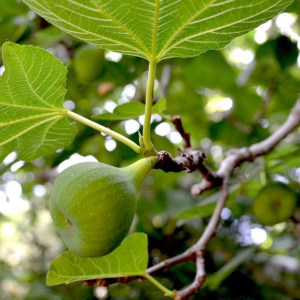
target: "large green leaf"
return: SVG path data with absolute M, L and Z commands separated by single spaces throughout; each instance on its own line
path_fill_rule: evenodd
M 65 84 L 67 71 L 64 65 L 50 53 L 42 49 L 30 46 L 22 46 L 11 43 L 5 43 L 3 47 L 3 56 L 5 67 L 5 72 L 0 78 L 0 112 L 1 116 L 0 123 L 0 160 L 12 151 L 18 150 L 20 159 L 29 161 L 54 151 L 68 144 L 73 139 L 75 132 L 75 128 L 66 120 L 66 111 L 62 105 L 65 93 L 66 93 Z
M 49 21 L 68 33 L 98 46 L 125 54 L 139 56 L 151 60 L 160 60 L 173 57 L 183 57 L 194 56 L 210 49 L 216 49 L 224 46 L 234 38 L 247 32 L 273 17 L 294 1 L 292 0 L 166 0 L 76 0 L 24 0 L 33 10 Z
M 69 283 L 77 281 L 81 281 L 95 279 L 113 278 L 133 276 L 145 276 L 148 262 L 148 252 L 147 248 L 148 244 L 146 235 L 142 233 L 136 233 L 128 236 L 121 244 L 121 245 L 108 255 L 97 258 L 86 258 L 77 256 L 69 251 L 65 252 L 61 255 L 52 261 L 47 277 L 47 284 L 51 286 L 63 283 Z

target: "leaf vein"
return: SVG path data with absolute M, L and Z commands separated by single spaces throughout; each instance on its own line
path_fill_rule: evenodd
M 57 114 L 55 111 L 54 113 L 50 113 L 42 115 L 38 115 L 24 118 L 18 118 L 17 120 L 6 122 L 7 123 L 0 122 L 0 128 L 2 128 L 8 126 L 17 124 L 25 122 L 39 119 L 52 116 L 57 116 Z
M 14 49 L 12 47 L 12 50 L 15 54 L 16 55 L 16 59 L 19 63 L 20 66 L 23 72 L 26 82 L 28 85 L 28 86 L 33 94 L 43 103 L 48 107 L 52 108 L 54 107 L 50 105 L 39 96 L 33 88 L 31 84 L 30 85 L 30 81 L 26 72 L 19 58 L 18 57 L 18 56 Z
M 239 19 L 239 20 L 234 22 L 225 24 L 225 25 L 213 28 L 196 34 L 188 36 L 179 41 L 175 43 L 163 53 L 159 56 L 166 56 L 166 53 L 170 52 L 171 49 L 175 48 L 179 45 L 186 41 L 190 41 L 189 40 L 200 36 L 205 34 L 212 33 L 219 30 L 230 27 L 237 24 L 242 23 L 268 11 L 270 11 L 271 8 L 277 5 L 277 1 L 272 7 L 268 7 L 268 8 L 262 11 L 260 11 L 256 14 L 250 14 L 252 15 L 243 19 Z M 198 42 L 196 41 L 195 41 L 196 43 Z M 257 21 L 256 19 L 255 22 Z
M 203 8 L 198 11 L 193 15 L 176 30 L 171 36 L 165 44 L 164 46 L 158 55 L 157 54 L 158 60 L 164 56 L 165 56 L 166 53 L 169 52 L 169 48 L 168 48 L 170 45 L 181 32 L 189 25 L 191 21 L 198 17 L 208 9 L 209 9 L 211 5 L 217 1 L 218 0 L 211 0 L 208 4 L 204 5 Z M 171 48 L 173 48 L 172 46 Z
M 0 146 L 2 146 L 9 143 L 10 142 L 18 138 L 24 134 L 37 127 L 54 119 L 63 118 L 60 115 L 59 116 L 55 116 L 49 119 L 44 120 L 31 126 L 26 128 L 26 129 L 21 131 L 17 134 L 13 136 L 9 139 L 5 140 L 4 142 L 0 143 Z

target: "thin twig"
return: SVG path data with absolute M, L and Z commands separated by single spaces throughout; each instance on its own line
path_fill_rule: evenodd
M 155 265 L 148 268 L 147 271 L 148 274 L 152 274 L 162 270 L 168 269 L 175 265 L 179 264 L 183 262 L 189 261 L 193 261 L 195 258 L 195 254 L 193 249 L 191 247 L 184 252 L 178 255 L 165 260 Z
M 196 275 L 193 282 L 189 286 L 178 292 L 177 292 L 176 296 L 181 300 L 186 299 L 190 296 L 198 292 L 203 284 L 205 280 L 205 270 L 204 257 L 205 249 L 210 240 L 214 236 L 218 226 L 220 219 L 221 213 L 225 205 L 228 198 L 228 181 L 226 178 L 223 182 L 220 192 L 218 201 L 211 218 L 209 222 L 202 235 L 196 244 L 192 246 L 192 250 L 196 255 Z
M 198 292 L 201 287 L 205 281 L 205 264 L 204 255 L 200 252 L 196 259 L 196 275 L 194 280 L 189 286 L 182 290 L 177 292 L 176 295 L 175 300 L 183 300 Z
M 270 152 L 290 133 L 296 128 L 300 125 L 300 99 L 295 104 L 288 117 L 284 124 L 270 136 L 266 139 L 258 143 L 252 145 L 248 147 L 244 147 L 239 149 L 234 149 L 228 152 L 227 156 L 222 162 L 216 174 L 216 178 L 227 178 L 231 175 L 235 168 L 245 161 L 252 161 L 256 158 L 264 155 Z M 207 183 L 201 183 L 193 186 L 191 192 L 195 196 L 199 195 L 205 190 L 203 186 L 207 187 Z M 220 182 L 213 181 L 212 179 L 211 184 L 212 188 L 220 185 Z
M 220 219 L 221 213 L 224 207 L 228 197 L 228 184 L 229 178 L 226 178 L 223 182 L 218 199 L 218 201 L 211 218 L 201 237 L 194 247 L 195 251 L 204 250 L 206 246 L 215 233 L 216 230 L 218 226 Z
M 184 149 L 190 148 L 191 146 L 190 138 L 190 134 L 185 131 L 183 126 L 181 117 L 179 116 L 173 116 L 171 119 L 176 129 L 179 133 L 183 139 L 184 141 Z
M 198 242 L 194 245 L 181 254 L 161 262 L 147 269 L 147 273 L 151 274 L 159 271 L 163 269 L 167 269 L 174 265 L 187 261 L 196 259 L 197 272 L 193 283 L 184 289 L 176 293 L 176 299 L 185 299 L 199 290 L 204 282 L 205 278 L 204 257 L 205 248 L 208 243 L 215 233 L 216 230 L 219 223 L 221 212 L 225 205 L 226 201 L 228 197 L 228 182 L 229 181 L 225 180 L 220 191 L 218 202 L 216 206 L 213 214 L 204 232 Z

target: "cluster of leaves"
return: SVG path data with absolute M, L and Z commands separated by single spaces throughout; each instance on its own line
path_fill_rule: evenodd
M 3 203 L 16 201 L 8 194 L 10 182 L 22 183 L 25 210 L 9 214 L 0 208 L 0 231 L 10 227 L 27 232 L 25 237 L 18 233 L 17 239 L 0 250 L 1 273 L 0 278 L 5 296 L 13 298 L 36 299 L 46 294 L 48 298 L 89 299 L 94 290 L 76 285 L 69 287 L 44 287 L 44 276 L 48 262 L 60 252 L 62 246 L 53 233 L 48 221 L 45 200 L 48 196 L 53 175 L 48 167 L 55 167 L 75 153 L 85 156 L 92 155 L 103 162 L 119 166 L 136 158 L 136 154 L 120 143 L 112 153 L 107 150 L 107 142 L 111 140 L 84 126 L 79 126 L 74 142 L 75 126 L 66 119 L 67 110 L 61 104 L 74 106 L 81 115 L 95 115 L 94 119 L 126 135 L 126 120 L 138 120 L 144 110 L 146 60 L 162 61 L 157 70 L 158 85 L 155 90 L 154 112 L 159 115 L 151 124 L 153 142 L 156 148 L 176 154 L 176 146 L 171 138 L 175 131 L 168 116 L 180 115 L 195 147 L 201 147 L 208 155 L 212 169 L 219 163 L 227 149 L 247 145 L 265 138 L 285 119 L 299 92 L 300 76 L 296 63 L 298 52 L 296 44 L 287 36 L 282 36 L 274 24 L 268 40 L 259 46 L 253 40 L 253 32 L 233 42 L 224 50 L 207 52 L 199 56 L 185 60 L 173 58 L 197 55 L 209 49 L 222 47 L 235 37 L 251 30 L 285 7 L 287 1 L 253 1 L 250 6 L 247 1 L 225 1 L 221 8 L 206 1 L 166 1 L 160 9 L 149 1 L 129 1 L 122 6 L 116 1 L 102 9 L 95 1 L 90 1 L 91 6 L 80 5 L 72 0 L 62 6 L 59 2 L 26 0 L 27 4 L 47 20 L 75 37 L 71 37 L 32 13 L 24 4 L 18 1 L 4 0 L 0 3 L 0 42 L 9 41 L 37 45 L 48 49 L 68 65 L 68 77 L 65 67 L 44 50 L 7 43 L 3 48 L 3 58 L 6 70 L 0 81 L 1 96 L 0 151 L 1 164 L 0 199 Z M 295 189 L 299 189 L 299 134 L 295 133 L 288 142 L 279 147 L 276 151 L 252 165 L 247 165 L 235 176 L 228 205 L 228 215 L 223 217 L 222 228 L 208 247 L 207 262 L 208 281 L 200 294 L 211 299 L 225 297 L 232 299 L 247 295 L 251 299 L 279 299 L 287 294 L 290 299 L 299 297 L 297 290 L 298 273 L 285 272 L 284 258 L 298 260 L 299 251 L 295 245 L 299 235 L 299 223 L 290 221 L 274 228 L 264 228 L 253 218 L 251 207 L 253 197 L 266 181 L 280 179 L 286 181 Z M 139 204 L 135 231 L 148 233 L 150 263 L 178 254 L 193 244 L 200 235 L 215 206 L 217 195 L 215 191 L 195 199 L 190 196 L 189 187 L 200 179 L 198 174 L 166 174 L 155 170 L 144 186 Z M 147 255 L 140 259 L 133 253 L 137 269 L 126 268 L 107 271 L 89 266 L 59 281 L 60 275 L 68 269 L 63 261 L 55 265 L 60 271 L 49 275 L 48 282 L 52 284 L 101 277 L 112 277 L 112 273 L 124 276 L 144 276 L 148 261 Z M 111 298 L 134 299 L 163 297 L 146 284 L 131 282 L 128 288 L 109 287 Z M 187 262 L 162 275 L 163 284 L 172 289 L 188 284 L 194 276 L 194 266 Z M 240 47 L 250 49 L 256 58 L 251 65 L 234 64 L 229 54 Z M 269 237 L 259 252 L 248 236 L 253 228 L 263 229 Z M 112 53 L 84 43 L 76 38 L 125 54 L 119 62 L 109 59 Z M 233 106 L 228 109 L 208 109 L 213 102 L 220 103 L 222 99 L 230 99 Z M 159 125 L 168 123 L 170 128 L 167 135 L 157 135 Z M 142 245 L 135 248 L 146 254 L 145 235 L 138 235 Z M 106 23 L 109 15 L 113 19 L 114 36 Z M 19 150 L 18 157 L 4 159 L 13 150 Z M 295 14 L 300 10 L 297 1 L 289 10 Z M 19 248 L 22 254 L 6 255 L 10 250 Z M 139 139 L 137 130 L 129 137 L 136 143 Z M 104 110 L 112 103 L 117 106 L 111 113 Z M 37 191 L 42 185 L 45 189 L 42 198 Z M 134 95 L 125 95 L 128 88 L 135 90 Z M 236 278 L 239 278 L 240 288 L 236 287 Z M 194 24 L 198 24 L 199 32 L 195 32 Z M 292 282 L 288 288 L 285 283 L 288 279 Z M 51 238 L 41 238 L 46 232 Z M 127 251 L 126 244 L 119 251 Z M 243 268 L 235 269 L 243 263 Z M 17 166 L 21 160 L 22 168 Z

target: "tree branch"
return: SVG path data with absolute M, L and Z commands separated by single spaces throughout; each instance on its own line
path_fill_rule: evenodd
M 221 214 L 222 211 L 225 205 L 228 198 L 228 182 L 229 178 L 228 178 L 223 181 L 223 182 L 218 199 L 218 201 L 211 218 L 201 237 L 194 247 L 196 252 L 197 251 L 201 250 L 203 251 L 208 243 L 215 233 L 218 226 Z
M 189 248 L 184 252 L 178 255 L 165 260 L 155 265 L 148 268 L 147 271 L 148 274 L 152 274 L 157 272 L 161 270 L 168 269 L 175 265 L 179 264 L 183 262 L 190 261 L 194 261 L 195 259 L 195 254 L 192 248 Z
M 300 99 L 295 104 L 288 117 L 284 124 L 276 131 L 270 136 L 266 139 L 258 143 L 252 145 L 248 147 L 244 147 L 239 149 L 234 149 L 228 152 L 227 156 L 222 162 L 216 174 L 216 178 L 223 178 L 221 179 L 229 178 L 233 171 L 237 167 L 242 163 L 246 161 L 252 161 L 256 158 L 264 155 L 270 152 L 290 133 L 296 128 L 300 125 Z M 194 185 L 191 190 L 191 193 L 195 196 L 200 195 L 204 191 L 208 184 L 207 182 L 202 183 Z M 210 183 L 211 188 L 220 185 L 220 182 L 217 182 L 213 179 Z
M 210 220 L 201 237 L 196 244 L 188 249 L 183 253 L 179 255 L 166 260 L 155 265 L 147 269 L 147 273 L 151 274 L 178 264 L 187 261 L 192 260 L 196 260 L 196 265 L 197 269 L 194 281 L 187 287 L 180 291 L 176 292 L 176 300 L 183 300 L 196 293 L 200 289 L 203 284 L 205 280 L 205 274 L 204 257 L 205 249 L 208 243 L 215 233 L 220 219 L 221 212 L 224 207 L 228 197 L 228 181 L 224 180 L 221 188 L 219 198 L 213 214 Z
M 181 172 L 183 171 L 192 172 L 198 169 L 199 165 L 203 164 L 203 163 L 206 158 L 205 154 L 199 151 L 189 148 L 178 156 L 174 158 L 173 158 L 169 152 L 163 151 L 157 153 L 157 155 L 158 161 L 154 167 L 156 169 L 160 169 L 164 171 L 165 172 Z
M 190 136 L 190 134 L 185 131 L 183 126 L 181 117 L 179 116 L 173 116 L 171 119 L 176 129 L 180 134 L 184 141 L 184 148 L 186 149 L 191 147 Z
M 177 292 L 176 295 L 175 300 L 181 300 L 186 299 L 190 296 L 198 292 L 201 287 L 205 281 L 205 264 L 204 255 L 200 252 L 198 256 L 197 254 L 196 263 L 196 275 L 194 280 L 189 286 L 182 290 Z
M 268 138 L 260 142 L 247 147 L 231 150 L 221 164 L 216 173 L 211 172 L 204 164 L 205 156 L 198 154 L 201 152 L 189 150 L 191 154 L 187 160 L 186 157 L 180 161 L 184 164 L 178 164 L 182 170 L 195 170 L 195 168 L 205 175 L 203 181 L 199 184 L 193 186 L 192 193 L 196 195 L 206 190 L 216 187 L 221 186 L 218 201 L 211 218 L 203 233 L 197 243 L 181 254 L 161 262 L 147 269 L 147 273 L 151 274 L 171 267 L 180 263 L 191 260 L 195 261 L 197 269 L 194 280 L 190 285 L 176 293 L 176 300 L 183 300 L 194 294 L 200 289 L 204 282 L 205 276 L 204 252 L 207 245 L 216 232 L 220 219 L 221 213 L 225 205 L 228 198 L 229 180 L 235 168 L 245 161 L 254 161 L 254 159 L 270 152 L 290 133 L 300 125 L 300 99 L 295 104 L 284 124 Z M 173 159 L 169 154 L 167 161 L 172 162 L 176 167 L 177 158 Z M 168 163 L 165 165 L 163 163 L 157 167 L 164 169 Z M 186 169 L 184 165 L 185 160 L 188 164 Z M 196 162 L 192 160 L 196 157 Z

